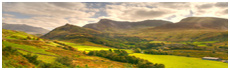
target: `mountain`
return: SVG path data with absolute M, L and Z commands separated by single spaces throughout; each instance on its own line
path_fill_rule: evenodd
M 180 21 L 180 22 L 173 24 L 168 24 L 160 26 L 154 28 L 152 29 L 161 30 L 167 29 L 165 30 L 179 29 L 177 30 L 184 29 L 207 29 L 222 30 L 228 30 L 228 19 L 219 18 L 209 17 L 187 17 L 189 18 L 185 18 Z
M 127 36 L 123 34 L 113 33 L 107 33 L 94 30 L 89 28 L 85 28 L 69 24 L 67 24 L 56 28 L 48 33 L 40 37 L 42 38 L 54 40 L 58 40 L 67 41 L 71 42 L 84 44 L 87 45 L 98 44 L 103 46 L 107 46 L 116 48 L 125 49 L 123 48 L 128 48 L 130 43 L 126 43 L 128 42 L 137 43 L 142 42 L 147 40 L 144 40 L 137 37 L 133 37 Z
M 92 29 L 84 28 L 77 26 L 69 24 L 66 24 L 66 25 L 58 27 L 54 29 L 48 33 L 42 36 L 41 37 L 41 38 L 54 39 L 58 39 L 65 40 L 70 39 L 81 38 L 85 38 L 92 37 L 92 34 L 98 34 L 101 32 Z
M 49 32 L 49 30 L 43 29 L 45 28 L 31 26 L 23 24 L 10 24 L 2 23 L 2 28 L 4 29 L 15 30 L 19 31 L 23 31 L 30 34 L 44 34 Z
M 82 27 L 87 28 L 89 28 L 101 31 L 116 31 L 123 30 L 136 29 L 140 28 L 153 27 L 159 26 L 167 24 L 171 24 L 172 22 L 160 20 L 147 20 L 138 22 L 134 22 L 120 21 L 115 21 L 107 19 L 101 19 L 98 23 L 88 24 Z
M 161 41 L 227 41 L 228 36 L 226 36 L 228 32 L 228 19 L 219 18 L 209 17 L 190 17 L 182 19 L 179 23 L 168 24 L 160 26 L 159 26 L 152 28 L 147 28 L 142 30 L 136 31 L 136 33 L 129 34 L 129 36 L 135 36 L 139 37 L 143 39 Z

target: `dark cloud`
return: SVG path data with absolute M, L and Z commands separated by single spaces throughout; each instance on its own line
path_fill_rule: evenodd
M 139 10 L 135 12 L 135 16 L 144 17 L 154 17 L 152 16 L 156 17 L 159 17 L 167 13 L 163 11 L 147 11 L 143 10 Z
M 224 14 L 228 14 L 228 9 L 226 9 L 225 11 L 224 9 Z
M 217 2 L 215 5 L 215 6 L 220 7 L 228 7 L 228 2 Z
M 78 8 L 76 9 L 84 7 L 84 4 L 77 2 L 49 2 L 49 4 L 52 4 L 59 7 L 71 9 L 75 9 Z
M 173 15 L 168 17 L 165 19 L 171 20 L 171 19 L 176 17 L 176 15 Z
M 190 3 L 188 2 L 160 2 L 158 6 L 167 7 L 168 8 L 181 9 L 189 8 L 190 7 Z
M 207 9 L 213 7 L 213 4 L 205 4 L 197 6 L 197 8 L 202 9 Z

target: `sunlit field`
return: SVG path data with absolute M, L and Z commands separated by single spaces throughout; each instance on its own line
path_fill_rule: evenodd
M 154 63 L 160 63 L 165 64 L 165 67 L 168 68 L 226 68 L 228 67 L 228 63 L 225 63 L 218 61 L 202 60 L 201 58 L 187 57 L 180 56 L 166 55 L 152 55 L 146 54 L 135 53 L 131 54 L 128 55 L 130 55 L 145 59 L 150 61 Z

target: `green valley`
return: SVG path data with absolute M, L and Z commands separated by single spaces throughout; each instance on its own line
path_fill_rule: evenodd
M 228 68 L 228 32 L 229 31 L 225 30 L 226 19 L 201 17 L 193 17 L 191 18 L 184 18 L 181 22 L 175 23 L 159 20 L 149 20 L 138 22 L 122 22 L 105 19 L 100 20 L 98 23 L 88 25 L 81 27 L 74 25 L 70 24 L 66 24 L 55 28 L 49 32 L 39 37 L 34 35 L 28 34 L 22 31 L 10 30 L 2 29 L 2 36 L 3 68 Z M 222 21 L 218 27 L 213 27 L 216 21 Z M 209 23 L 205 22 L 207 20 L 214 21 Z M 209 25 L 211 27 L 206 27 L 205 25 Z M 209 59 L 201 59 L 205 57 Z M 190 21 L 192 20 L 198 20 L 196 21 Z
M 133 53 L 134 54 L 129 54 L 140 58 L 146 59 L 154 63 L 160 63 L 165 64 L 165 67 L 168 68 L 228 68 L 228 63 L 218 62 L 218 61 L 202 60 L 201 58 L 187 57 L 181 56 L 165 55 L 151 55 L 147 54 Z

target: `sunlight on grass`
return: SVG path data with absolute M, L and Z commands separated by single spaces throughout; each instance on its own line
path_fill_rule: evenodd
M 38 58 L 36 59 L 41 60 L 47 63 L 51 63 L 55 61 L 56 57 L 49 56 L 37 54 L 31 54 L 34 55 L 38 55 Z M 21 51 L 23 50 L 17 50 L 24 55 L 30 54 L 28 53 L 30 52 Z
M 150 61 L 151 62 L 156 63 L 160 63 L 165 64 L 166 68 L 226 68 L 228 67 L 228 63 L 225 63 L 218 61 L 202 60 L 201 58 L 185 57 L 180 56 L 166 55 L 152 55 L 148 54 L 132 53 L 134 54 L 130 54 L 130 55 L 145 59 Z
M 32 46 L 25 45 L 21 45 L 13 43 L 12 43 L 6 41 L 1 42 L 6 46 L 9 46 L 22 49 L 35 53 L 43 53 L 43 54 L 56 55 L 54 53 L 46 52 L 45 50 Z

